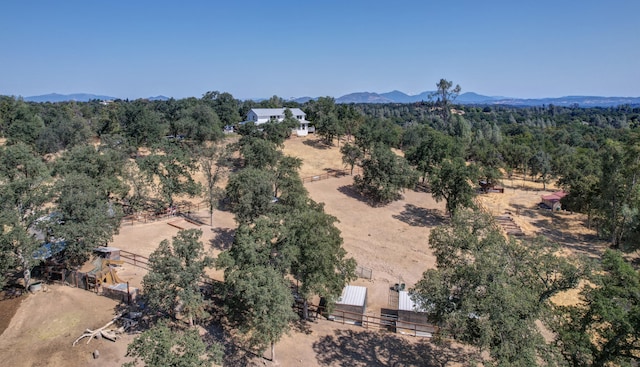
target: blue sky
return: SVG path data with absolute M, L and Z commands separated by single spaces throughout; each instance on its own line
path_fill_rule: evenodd
M 0 13 L 0 94 L 28 96 L 50 93 L 93 93 L 125 98 L 137 98 L 161 95 L 177 97 L 200 96 L 210 90 L 230 92 L 237 98 L 324 96 L 339 96 L 356 91 L 383 92 L 398 90 L 411 94 L 433 89 L 441 77 L 461 85 L 463 91 L 522 98 L 557 97 L 569 95 L 640 96 L 640 0 L 579 1 L 515 0 L 427 1 L 326 0 L 322 1 L 100 1 L 84 0 L 44 1 L 4 1 Z

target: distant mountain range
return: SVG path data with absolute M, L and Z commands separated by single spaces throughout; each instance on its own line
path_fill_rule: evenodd
M 64 95 L 64 94 L 51 93 L 51 94 L 40 95 L 36 96 L 24 97 L 24 101 L 33 102 L 63 102 L 72 101 L 83 102 L 87 102 L 91 100 L 100 100 L 104 101 L 120 99 L 120 98 L 108 96 L 83 93 L 71 94 Z M 145 98 L 152 101 L 159 100 L 167 100 L 170 98 L 160 95 L 160 96 Z
M 554 98 L 525 99 L 493 96 L 486 96 L 471 92 L 461 93 L 453 103 L 464 104 L 526 106 L 532 106 L 547 105 L 551 104 L 559 106 L 565 106 L 578 105 L 582 107 L 608 107 L 626 104 L 633 105 L 640 105 L 640 97 L 612 97 L 590 96 L 570 96 Z M 435 92 L 431 91 L 426 91 L 416 95 L 408 95 L 399 91 L 395 90 L 387 93 L 358 92 L 345 95 L 336 99 L 336 103 L 412 103 L 433 100 L 430 96 Z
M 554 98 L 527 99 L 491 96 L 486 96 L 471 92 L 467 92 L 459 95 L 454 102 L 460 104 L 523 106 L 537 106 L 553 104 L 559 106 L 568 106 L 577 105 L 581 107 L 608 107 L 627 104 L 632 105 L 640 105 L 640 97 L 612 97 L 590 96 L 570 96 Z M 336 103 L 412 103 L 432 100 L 433 91 L 427 91 L 414 95 L 409 95 L 399 91 L 395 90 L 387 93 L 359 92 L 349 94 L 336 98 Z M 65 95 L 53 93 L 44 95 L 25 97 L 24 101 L 37 102 L 54 102 L 75 101 L 84 102 L 92 100 L 115 100 L 120 98 L 115 97 L 82 93 Z M 308 97 L 292 98 L 291 101 L 303 103 L 316 98 Z M 150 100 L 166 100 L 170 98 L 162 95 L 146 98 Z

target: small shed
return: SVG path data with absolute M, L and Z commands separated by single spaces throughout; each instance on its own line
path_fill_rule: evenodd
M 541 196 L 542 201 L 542 205 L 543 204 L 554 211 L 562 209 L 561 208 L 561 199 L 565 197 L 567 193 L 561 190 L 548 195 L 545 195 Z
M 346 285 L 343 289 L 340 298 L 337 300 L 333 311 L 329 318 L 338 321 L 345 323 L 361 324 L 363 320 L 363 316 L 366 311 L 367 291 L 367 287 L 360 286 Z
M 97 253 L 99 257 L 109 260 L 120 260 L 120 249 L 115 247 L 102 246 L 95 248 L 95 252 Z
M 432 337 L 437 330 L 436 327 L 428 322 L 427 315 L 424 309 L 419 307 L 411 298 L 411 294 L 407 291 L 402 290 L 399 291 L 398 304 L 398 318 L 396 324 L 396 332 L 403 334 L 426 337 Z

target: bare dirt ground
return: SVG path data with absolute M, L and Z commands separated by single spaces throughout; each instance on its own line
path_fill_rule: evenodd
M 88 366 L 103 367 L 119 365 L 125 362 L 126 344 L 134 338 L 128 335 L 115 343 L 105 340 L 93 340 L 87 345 L 85 340 L 72 348 L 73 341 L 87 329 L 99 328 L 111 320 L 118 302 L 80 289 L 59 285 L 50 285 L 47 292 L 40 292 L 22 297 L 19 310 L 12 318 L 9 326 L 0 337 L 0 359 L 3 366 L 19 367 L 24 366 Z M 100 358 L 93 360 L 92 353 L 97 349 L 100 353 Z
M 359 264 L 372 270 L 372 280 L 360 279 L 353 283 L 368 287 L 367 314 L 378 315 L 381 308 L 394 308 L 389 303 L 390 287 L 397 283 L 405 283 L 409 288 L 419 280 L 423 271 L 434 266 L 435 260 L 428 246 L 428 238 L 431 230 L 445 221 L 444 203 L 436 203 L 427 192 L 406 191 L 402 199 L 382 207 L 371 207 L 351 188 L 352 176 L 307 183 L 305 186 L 314 200 L 325 203 L 325 210 L 338 218 L 346 250 Z M 98 339 L 71 349 L 71 344 L 85 329 L 102 326 L 114 315 L 115 302 L 86 291 L 62 286 L 50 286 L 50 291 L 21 298 L 22 303 L 0 338 L 0 360 L 9 361 L 11 366 L 67 366 L 71 365 L 104 366 L 122 365 L 130 336 L 114 343 Z M 295 328 L 276 345 L 277 364 L 284 366 L 446 366 L 461 365 L 470 358 L 470 352 L 457 345 L 449 344 L 437 345 L 430 340 L 371 330 L 323 320 Z M 518 181 L 505 180 L 505 193 L 480 195 L 479 199 L 494 216 L 509 212 L 527 235 L 542 233 L 560 240 L 572 249 L 589 253 L 597 250 L 591 240 L 594 232 L 584 229 L 583 218 L 576 214 L 544 212 L 535 208 L 544 192 L 534 183 Z M 206 225 L 198 226 L 179 218 L 171 218 L 145 224 L 123 225 L 110 245 L 145 256 L 151 254 L 161 241 L 176 235 L 180 228 L 200 228 L 203 232 L 202 242 L 214 257 L 231 245 L 236 225 L 231 212 L 215 211 L 213 226 Z M 292 138 L 285 143 L 284 152 L 302 158 L 301 177 L 307 177 L 321 174 L 329 170 L 344 169 L 338 148 L 325 146 L 314 137 Z M 228 347 L 225 366 L 274 365 L 246 352 Z M 136 287 L 140 287 L 145 270 L 126 264 L 118 272 L 119 277 Z M 203 206 L 194 215 L 205 223 L 209 223 L 209 212 Z M 102 354 L 98 360 L 91 359 L 91 352 L 98 348 Z M 222 281 L 222 272 L 211 270 L 209 275 Z M 0 316 L 9 317 L 2 310 L 6 301 L 0 301 Z
M 525 180 L 519 175 L 514 175 L 513 179 L 507 179 L 503 180 L 504 193 L 478 194 L 478 200 L 493 216 L 508 215 L 519 225 L 525 235 L 530 236 L 542 235 L 562 245 L 565 249 L 575 253 L 593 257 L 600 256 L 607 246 L 606 242 L 599 239 L 594 228 L 588 228 L 586 215 L 578 213 L 573 213 L 563 210 L 555 212 L 547 209 L 541 209 L 538 205 L 541 201 L 541 196 L 560 190 L 552 184 L 547 184 L 546 189 L 543 189 L 543 183 L 534 182 L 529 179 Z

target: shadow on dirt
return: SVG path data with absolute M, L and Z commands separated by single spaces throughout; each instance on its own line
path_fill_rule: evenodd
M 337 190 L 343 194 L 351 198 L 355 199 L 368 205 L 371 205 L 370 200 L 360 194 L 353 186 L 354 185 L 346 185 L 342 186 L 340 186 Z
M 219 250 L 228 250 L 232 246 L 234 239 L 235 229 L 227 228 L 212 228 L 212 232 L 214 232 L 214 237 L 210 240 L 210 244 L 212 248 Z
M 316 353 L 316 358 L 319 364 L 325 366 L 342 366 L 346 367 L 361 366 L 444 366 L 454 363 L 462 364 L 472 357 L 469 353 L 446 342 L 439 345 L 429 341 L 410 342 L 404 338 L 393 334 L 381 332 L 344 330 L 336 330 L 333 336 L 329 335 L 322 338 L 313 344 L 313 348 Z
M 308 139 L 303 141 L 303 144 L 314 148 L 317 149 L 323 150 L 330 149 L 331 147 L 319 139 Z
M 416 206 L 412 204 L 406 204 L 404 210 L 398 214 L 392 216 L 393 218 L 401 221 L 409 225 L 419 227 L 434 227 L 443 224 L 446 219 L 445 217 L 441 215 L 440 211 L 435 209 L 429 209 Z

